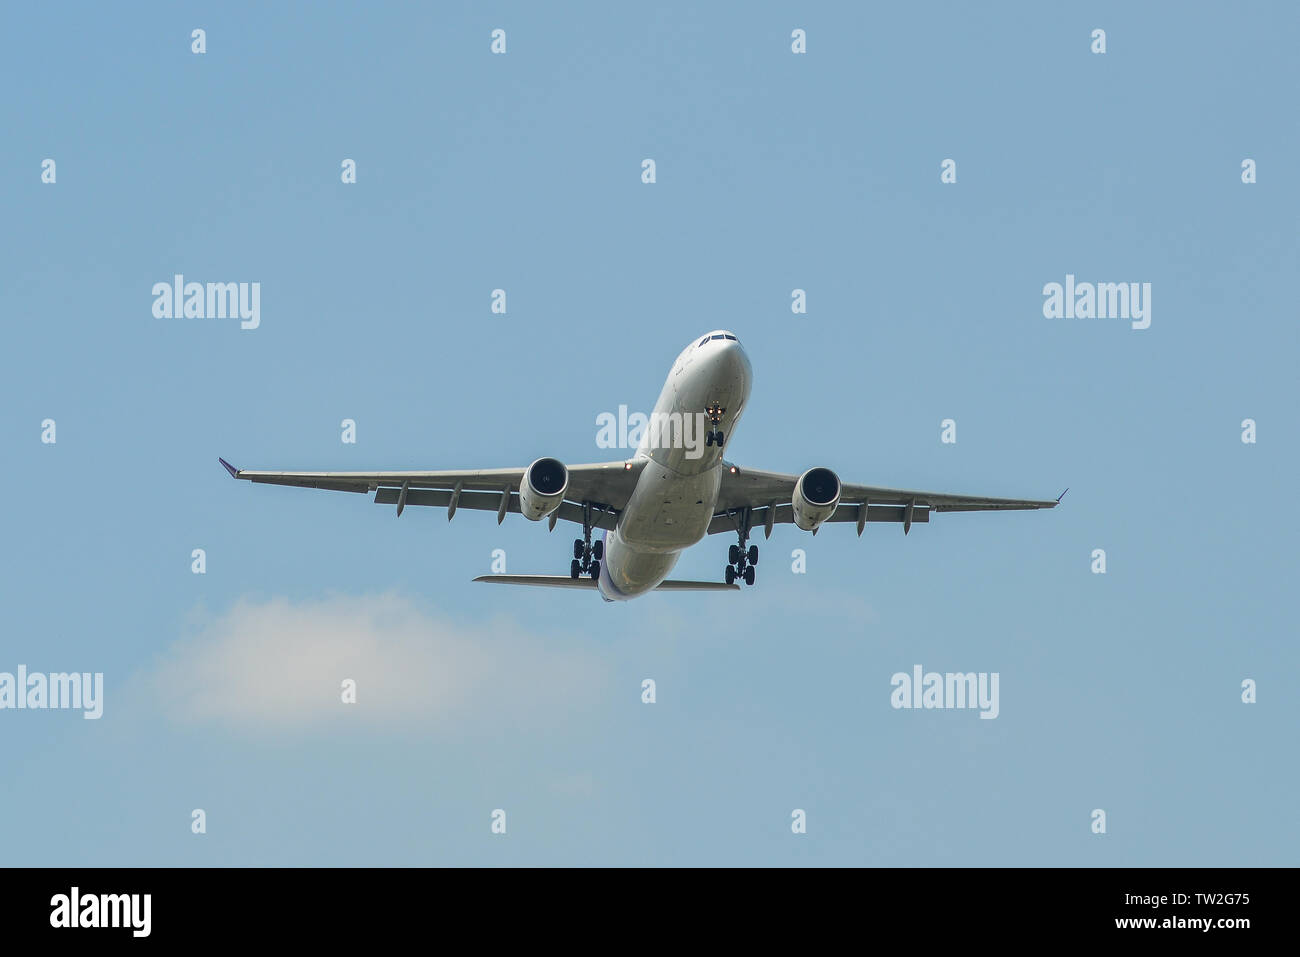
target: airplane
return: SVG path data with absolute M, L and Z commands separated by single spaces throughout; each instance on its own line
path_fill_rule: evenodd
M 445 508 L 449 520 L 462 508 L 496 512 L 499 525 L 510 512 L 554 528 L 559 518 L 582 526 L 567 576 L 494 574 L 474 578 L 476 582 L 595 589 L 606 602 L 628 600 L 650 592 L 739 590 L 739 582 L 754 585 L 759 546 L 747 543 L 751 532 L 761 527 L 769 538 L 775 525 L 791 523 L 814 534 L 825 524 L 852 523 L 860 537 L 867 523 L 901 523 L 905 536 L 914 523 L 929 523 L 931 512 L 1051 509 L 1062 500 L 1028 500 L 969 496 L 843 483 L 833 470 L 819 466 L 796 475 L 740 467 L 722 458 L 750 396 L 753 368 L 736 335 L 717 329 L 690 343 L 676 358 L 634 456 L 621 461 L 566 466 L 554 457 L 543 457 L 522 468 L 471 470 L 349 472 L 279 472 L 242 470 L 218 459 L 233 478 L 260 483 L 374 494 L 375 503 L 395 506 L 398 517 L 408 505 Z M 667 578 L 683 551 L 712 534 L 735 534 L 722 581 L 684 581 Z

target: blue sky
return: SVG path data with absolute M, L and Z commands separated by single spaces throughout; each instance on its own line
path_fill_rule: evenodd
M 104 715 L 0 710 L 3 864 L 1293 865 L 1297 862 L 1295 580 L 1297 156 L 1295 6 L 956 4 L 467 4 L 28 6 L 10 13 L 0 43 L 6 149 L 0 155 L 0 365 L 2 670 L 104 672 Z M 897 527 L 780 529 L 762 547 L 758 586 L 736 595 L 658 595 L 611 606 L 589 594 L 470 585 L 502 548 L 511 572 L 565 572 L 571 531 L 480 514 L 377 507 L 364 496 L 235 484 L 215 459 L 263 469 L 450 468 L 618 458 L 594 443 L 600 412 L 650 408 L 679 349 L 719 326 L 737 332 L 754 364 L 755 392 L 728 455 L 739 464 L 792 472 L 827 464 L 848 481 L 990 495 L 1067 498 L 1052 513 L 940 515 L 905 538 Z M 891 709 L 891 675 L 914 667 L 1000 673 L 1000 715 Z M 179 272 L 194 280 L 261 282 L 261 325 L 153 317 L 151 287 Z M 1042 287 L 1069 274 L 1088 281 L 1152 283 L 1152 324 L 1044 318 Z M 684 555 L 676 576 L 718 578 L 728 541 L 719 535 Z M 340 678 L 358 680 L 358 704 L 339 703 Z M 489 312 L 492 289 L 507 290 L 507 315 Z M 792 289 L 807 290 L 808 314 L 791 314 Z M 506 30 L 507 54 L 490 54 L 492 29 Z M 791 54 L 792 29 L 807 30 L 807 54 Z M 357 444 L 340 443 L 342 419 L 357 421 Z M 939 442 L 944 418 L 957 420 L 957 444 Z M 191 574 L 192 549 L 206 549 L 207 574 Z M 790 833 L 793 808 L 807 811 L 807 834 Z M 339 182 L 344 158 L 357 161 L 357 184 Z M 1257 161 L 1258 183 L 1241 183 L 1242 159 Z M 192 29 L 206 29 L 207 53 L 191 54 Z M 207 812 L 207 834 L 191 834 L 192 809 Z M 1093 549 L 1106 549 L 1107 574 L 1090 572 Z M 1257 420 L 1258 442 L 1241 442 L 1242 419 Z M 957 161 L 957 183 L 939 183 L 944 159 Z M 488 827 L 495 808 L 508 812 L 504 837 Z M 642 159 L 657 161 L 657 183 L 641 183 Z

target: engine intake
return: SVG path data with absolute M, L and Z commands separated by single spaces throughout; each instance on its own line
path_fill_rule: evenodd
M 554 512 L 563 501 L 570 480 L 567 468 L 557 459 L 544 457 L 536 460 L 526 469 L 519 490 L 521 513 L 530 521 L 538 521 Z
M 802 474 L 796 483 L 792 498 L 793 519 L 796 525 L 804 531 L 813 531 L 833 515 L 838 505 L 842 488 L 838 476 L 828 468 L 815 467 Z

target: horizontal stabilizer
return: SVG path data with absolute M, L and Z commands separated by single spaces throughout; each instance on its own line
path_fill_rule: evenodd
M 666 580 L 657 586 L 656 590 L 675 591 L 732 591 L 739 590 L 739 584 L 728 585 L 724 582 L 673 580 Z
M 568 576 L 534 575 L 502 575 L 483 575 L 474 579 L 475 582 L 486 582 L 506 584 L 589 589 L 597 588 L 596 580 L 586 576 L 575 578 Z
M 597 584 L 596 580 L 585 576 L 574 579 L 568 576 L 532 575 L 488 575 L 475 578 L 476 582 L 570 588 L 595 588 Z M 721 582 L 666 580 L 657 586 L 656 590 L 675 591 L 732 591 L 740 589 L 738 585 Z

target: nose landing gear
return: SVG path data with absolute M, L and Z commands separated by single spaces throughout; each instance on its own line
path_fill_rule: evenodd
M 706 434 L 706 447 L 715 445 L 720 448 L 724 445 L 725 434 L 718 428 L 722 415 L 726 412 L 725 408 L 714 406 L 707 406 L 705 412 L 709 417 L 712 430 Z

